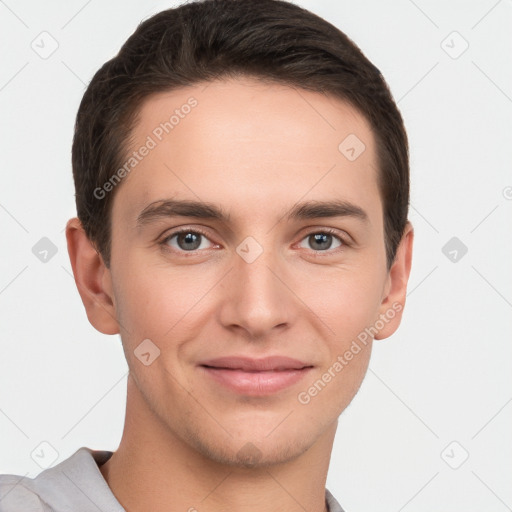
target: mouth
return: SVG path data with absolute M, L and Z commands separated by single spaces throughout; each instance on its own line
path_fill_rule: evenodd
M 235 393 L 250 396 L 263 396 L 273 394 L 292 386 L 300 381 L 312 369 L 313 365 L 292 358 L 281 356 L 273 356 L 260 359 L 256 359 L 244 357 L 226 357 L 204 361 L 198 365 L 202 372 L 210 379 Z

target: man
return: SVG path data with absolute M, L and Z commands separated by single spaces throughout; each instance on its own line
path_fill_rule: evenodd
M 119 447 L 114 453 L 82 447 L 70 458 L 30 479 L 7 475 L 1 478 L 0 510 L 207 511 L 342 511 L 341 506 L 325 486 L 338 417 L 356 394 L 367 369 L 373 340 L 387 338 L 400 326 L 411 262 L 413 231 L 407 219 L 409 184 L 407 140 L 402 120 L 381 74 L 343 33 L 317 16 L 286 1 L 207 0 L 164 11 L 142 23 L 116 56 L 98 71 L 88 87 L 78 111 L 73 147 L 73 167 L 78 217 L 67 222 L 66 237 L 75 280 L 91 324 L 103 334 L 120 334 L 129 369 L 125 426 Z

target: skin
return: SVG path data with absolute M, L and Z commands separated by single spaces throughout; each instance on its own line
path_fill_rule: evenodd
M 382 204 L 377 184 L 377 162 L 374 137 L 366 119 L 345 102 L 317 93 L 240 77 L 154 95 L 144 103 L 134 133 L 133 149 L 140 147 L 156 127 L 193 95 L 199 104 L 147 155 L 116 189 L 112 212 L 112 261 L 108 270 L 76 218 L 69 220 L 66 233 L 73 272 L 91 324 L 103 334 L 120 333 L 129 368 L 125 428 L 119 448 L 100 469 L 116 497 L 127 511 L 222 511 L 323 511 L 326 478 L 338 418 L 359 389 L 370 359 L 371 341 L 308 403 L 302 405 L 296 397 L 324 374 L 365 328 L 371 326 L 395 304 L 404 305 L 411 264 L 413 229 L 408 223 L 391 270 L 386 267 Z M 226 389 L 199 370 L 199 361 L 233 354 L 254 357 L 279 354 L 297 358 L 314 366 L 307 376 L 289 388 L 267 396 L 245 396 Z M 137 227 L 137 215 L 152 202 L 170 198 L 212 202 L 230 215 L 229 221 L 166 216 Z M 367 221 L 351 216 L 288 220 L 285 214 L 299 201 L 324 201 L 343 199 L 366 212 Z M 163 241 L 177 226 L 205 231 L 200 248 L 190 252 L 176 237 Z M 356 134 L 367 148 L 355 161 L 349 161 L 337 147 L 350 134 Z M 248 264 L 235 250 L 248 235 L 254 238 L 264 250 L 254 262 Z M 146 367 L 133 352 L 148 337 L 160 349 L 160 356 Z M 374 338 L 385 339 L 399 327 L 402 311 L 396 311 Z M 336 232 L 320 250 L 311 235 L 329 228 Z

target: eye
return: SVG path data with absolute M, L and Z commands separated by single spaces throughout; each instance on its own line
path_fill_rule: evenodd
M 305 247 L 301 244 L 305 241 L 309 246 L 304 248 L 309 248 L 318 251 L 326 251 L 333 248 L 337 248 L 343 245 L 346 245 L 344 241 L 337 235 L 335 235 L 333 231 L 329 230 L 324 230 L 317 232 L 308 234 L 301 242 L 300 247 Z M 333 245 L 333 241 L 338 245 Z
M 211 248 L 208 245 L 209 240 L 205 234 L 199 231 L 187 229 L 184 229 L 170 234 L 161 242 L 163 245 L 171 247 L 179 252 L 192 252 L 198 250 Z
M 201 231 L 196 229 L 183 229 L 173 232 L 164 238 L 160 244 L 167 248 L 171 248 L 177 252 L 191 252 L 208 249 L 214 247 L 214 243 L 210 241 L 207 235 Z M 314 250 L 316 252 L 324 252 L 344 246 L 348 246 L 348 243 L 343 240 L 334 230 L 326 229 L 311 233 L 304 237 L 298 247 Z

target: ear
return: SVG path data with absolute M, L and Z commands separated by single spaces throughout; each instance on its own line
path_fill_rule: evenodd
M 379 312 L 380 314 L 379 319 L 384 325 L 375 336 L 375 339 L 384 339 L 392 335 L 399 328 L 406 299 L 407 285 L 411 268 L 413 244 L 414 232 L 411 224 L 408 220 L 398 248 L 395 259 L 388 273 L 383 298 Z
M 101 256 L 87 236 L 78 218 L 71 218 L 66 225 L 66 237 L 69 256 L 76 284 L 90 322 L 97 330 L 105 334 L 116 334 L 120 332 L 113 300 L 111 273 L 106 267 Z

